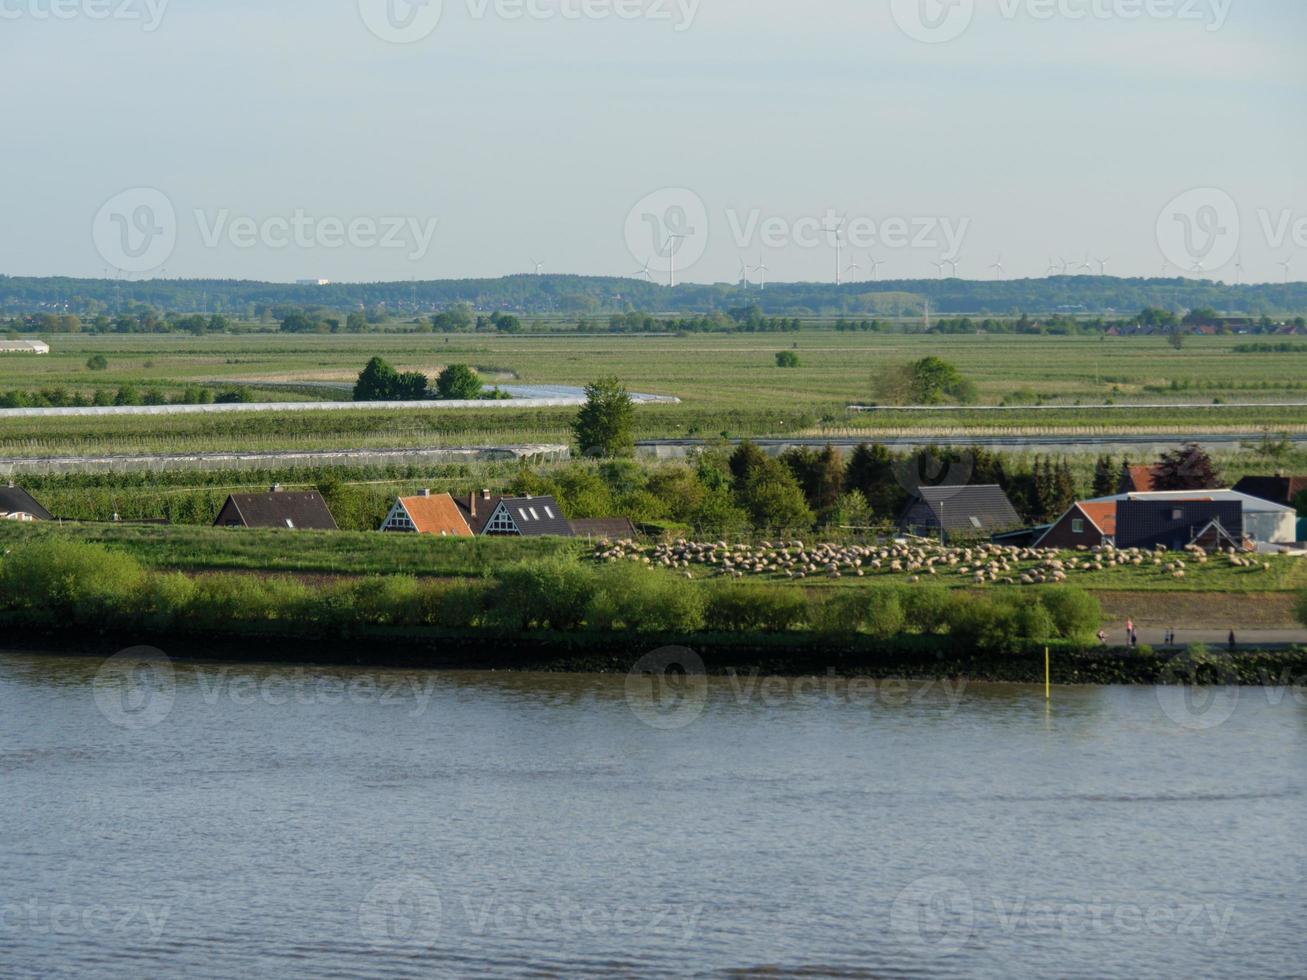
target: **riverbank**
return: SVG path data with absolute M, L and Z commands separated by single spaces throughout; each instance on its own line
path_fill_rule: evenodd
M 728 634 L 633 636 L 623 633 L 538 631 L 489 635 L 484 630 L 421 630 L 368 629 L 337 637 L 305 636 L 282 630 L 198 633 L 173 631 L 9 628 L 2 652 L 35 652 L 103 658 L 148 646 L 175 660 L 417 669 L 616 674 L 659 672 L 698 675 L 751 673 L 774 676 L 824 676 L 921 679 L 963 678 L 976 681 L 1043 683 L 1045 646 L 1004 654 L 959 649 L 945 637 L 908 637 L 886 642 L 867 637 L 832 639 L 800 634 L 741 637 Z M 1279 685 L 1307 680 L 1307 648 L 1238 649 L 1234 653 L 1083 648 L 1063 642 L 1049 646 L 1052 681 L 1056 684 L 1177 684 Z

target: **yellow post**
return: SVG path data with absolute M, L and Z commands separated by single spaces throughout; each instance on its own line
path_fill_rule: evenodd
M 1051 702 L 1051 658 L 1050 649 L 1046 647 L 1045 654 L 1046 678 L 1046 700 Z

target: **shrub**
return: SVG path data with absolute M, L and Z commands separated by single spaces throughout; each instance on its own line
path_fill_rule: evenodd
M 601 568 L 596 575 L 596 590 L 588 608 L 586 619 L 592 628 L 603 630 L 621 626 L 638 632 L 691 633 L 703 627 L 705 602 L 702 591 L 692 583 L 669 572 L 628 563 L 619 563 Z
M 377 625 L 406 626 L 420 623 L 424 615 L 416 579 L 402 575 L 370 576 L 351 585 L 356 622 Z
M 1082 642 L 1091 642 L 1102 623 L 1102 611 L 1100 601 L 1085 590 L 1075 587 L 1058 587 L 1041 591 L 1040 599 L 1051 616 L 1057 635 L 1065 638 Z
M 803 593 L 792 588 L 751 583 L 722 582 L 709 591 L 705 613 L 705 621 L 708 628 L 732 631 L 752 631 L 781 632 L 803 624 L 807 617 L 807 602 Z
M 196 590 L 195 581 L 180 573 L 154 573 L 142 579 L 135 597 L 135 617 L 146 628 L 165 630 L 170 628 L 188 615 Z
M 487 592 L 481 585 L 458 584 L 452 586 L 429 591 L 426 595 L 426 621 L 436 626 L 449 629 L 461 629 L 470 628 L 478 624 L 485 609 Z
M 1008 653 L 1018 652 L 1032 645 L 1046 641 L 1055 635 L 1056 629 L 1052 616 L 1035 595 L 1008 593 L 986 597 L 965 594 L 954 596 L 948 611 L 950 632 L 961 642 L 983 652 Z
M 102 354 L 93 354 L 86 362 L 87 369 L 94 371 L 101 371 L 108 369 L 108 359 Z
M 797 368 L 800 364 L 800 360 L 797 354 L 792 351 L 782 351 L 776 353 L 775 358 L 777 367 L 782 368 Z
M 878 588 L 870 591 L 866 601 L 866 615 L 865 619 L 867 630 L 872 636 L 882 639 L 888 639 L 902 632 L 905 620 L 905 615 L 901 604 L 898 590 Z
M 437 378 L 436 385 L 440 398 L 450 400 L 472 400 L 479 398 L 483 386 L 480 377 L 472 367 L 464 364 L 454 364 L 445 368 Z
M 132 558 L 97 545 L 46 537 L 40 542 L 17 547 L 0 565 L 0 601 L 33 622 L 57 622 L 71 620 L 80 623 L 97 623 L 123 619 L 144 576 L 141 566 Z
M 904 591 L 900 597 L 907 626 L 926 634 L 942 633 L 949 626 L 949 611 L 953 597 L 944 586 L 923 584 Z
M 844 591 L 836 594 L 812 609 L 813 627 L 822 633 L 833 635 L 851 635 L 860 631 L 866 618 L 867 606 L 865 595 L 859 591 Z
M 595 590 L 594 581 L 589 571 L 570 561 L 553 559 L 519 563 L 503 569 L 488 597 L 490 621 L 501 627 L 520 630 L 534 627 L 561 630 L 573 630 L 581 625 Z

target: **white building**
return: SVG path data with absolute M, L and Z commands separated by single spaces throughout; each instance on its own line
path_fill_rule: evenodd
M 50 350 L 49 345 L 42 341 L 36 340 L 8 340 L 0 339 L 0 353 L 25 353 L 48 354 Z

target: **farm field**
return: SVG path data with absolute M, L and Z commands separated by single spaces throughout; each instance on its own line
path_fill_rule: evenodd
M 447 363 L 473 363 L 491 383 L 582 385 L 612 373 L 634 390 L 682 398 L 683 405 L 642 406 L 636 415 L 638 439 L 705 439 L 746 436 L 877 436 L 1070 433 L 1093 436 L 1146 431 L 1183 436 L 1198 433 L 1307 433 L 1307 407 L 1231 407 L 1213 403 L 1307 402 L 1307 354 L 1234 352 L 1242 337 L 1190 337 L 1178 352 L 1159 337 L 956 336 L 856 333 L 814 330 L 793 334 L 696 335 L 671 337 L 435 335 L 55 336 L 49 356 L 0 355 L 0 391 L 60 388 L 85 392 L 128 385 L 174 394 L 189 385 L 254 385 L 257 397 L 272 400 L 339 398 L 340 393 L 303 384 L 350 381 L 371 355 L 381 355 L 398 369 L 436 374 Z M 279 414 L 129 418 L 6 419 L 0 410 L 0 456 L 292 449 L 378 448 L 568 441 L 571 409 L 496 410 L 492 412 L 367 411 L 286 417 Z M 977 386 L 981 405 L 1056 402 L 1060 409 L 989 412 L 968 408 L 850 413 L 847 406 L 871 401 L 871 376 L 887 364 L 910 362 L 928 355 L 944 357 Z M 774 354 L 793 349 L 801 360 L 798 368 L 778 369 Z M 109 366 L 94 372 L 85 363 L 94 354 L 103 355 Z M 1119 408 L 1095 410 L 1110 400 Z

